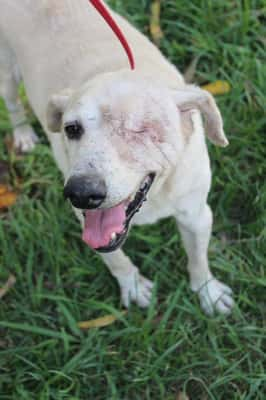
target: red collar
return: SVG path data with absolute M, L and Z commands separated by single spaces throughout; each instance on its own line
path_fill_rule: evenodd
M 135 63 L 133 54 L 131 49 L 124 35 L 121 30 L 108 11 L 105 6 L 101 1 L 102 0 L 89 0 L 105 20 L 117 37 L 125 50 L 128 57 L 131 69 L 134 70 L 135 68 Z

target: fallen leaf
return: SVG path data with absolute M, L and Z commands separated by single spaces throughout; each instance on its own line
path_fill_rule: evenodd
M 8 189 L 6 185 L 0 184 L 0 196 L 4 194 L 8 191 Z
M 78 327 L 81 329 L 85 329 L 83 330 L 94 328 L 99 328 L 104 327 L 110 325 L 115 322 L 118 318 L 116 316 L 112 315 L 107 315 L 102 317 L 88 321 L 86 321 L 78 323 Z M 126 311 L 125 311 L 121 313 L 121 315 L 125 315 L 126 313 Z
M 154 0 L 151 6 L 150 29 L 151 36 L 154 42 L 158 45 L 159 45 L 161 40 L 164 36 L 160 25 L 160 17 L 161 5 L 161 1 L 159 0 Z
M 176 400 L 189 400 L 189 397 L 183 392 L 179 392 L 177 396 Z
M 0 188 L 0 209 L 7 208 L 11 206 L 16 202 L 17 198 L 17 194 L 14 192 L 9 190 L 5 185 L 1 185 Z
M 224 81 L 218 80 L 214 82 L 206 85 L 203 85 L 201 88 L 205 90 L 214 95 L 221 95 L 230 92 L 231 88 L 230 84 L 226 81 Z
M 0 287 L 0 299 L 4 297 L 11 288 L 15 285 L 16 281 L 16 279 L 14 275 L 10 275 L 7 281 L 1 289 Z

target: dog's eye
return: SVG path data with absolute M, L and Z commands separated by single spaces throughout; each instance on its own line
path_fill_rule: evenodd
M 143 134 L 147 132 L 147 129 L 145 128 L 142 128 L 138 129 L 131 131 L 135 134 Z
M 75 140 L 80 139 L 84 131 L 82 126 L 78 121 L 74 121 L 74 122 L 66 124 L 64 127 L 65 132 L 67 136 L 70 140 Z

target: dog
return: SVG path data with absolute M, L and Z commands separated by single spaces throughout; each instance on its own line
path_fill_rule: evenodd
M 4 0 L 1 5 L 0 22 L 0 94 L 4 99 L 12 123 L 16 147 L 25 152 L 32 150 L 38 139 L 27 121 L 23 107 L 18 98 L 18 83 L 23 79 L 29 101 L 49 140 L 56 161 L 65 178 L 64 195 L 70 202 L 82 226 L 84 242 L 100 254 L 111 273 L 117 280 L 120 286 L 122 302 L 127 308 L 132 301 L 143 307 L 148 307 L 152 294 L 153 283 L 141 275 L 138 269 L 121 249 L 131 225 L 150 224 L 172 215 L 176 220 L 188 258 L 188 268 L 191 289 L 198 294 L 202 309 L 209 315 L 216 313 L 229 314 L 234 304 L 231 289 L 214 277 L 209 268 L 207 255 L 212 225 L 212 213 L 207 201 L 211 180 L 210 164 L 206 144 L 206 137 L 217 146 L 226 146 L 228 142 L 223 130 L 222 117 L 211 94 L 195 86 L 187 84 L 175 66 L 171 65 L 155 46 L 124 19 L 110 10 L 111 14 L 124 33 L 132 47 L 136 62 L 136 71 L 129 70 L 124 52 L 108 26 L 87 0 Z

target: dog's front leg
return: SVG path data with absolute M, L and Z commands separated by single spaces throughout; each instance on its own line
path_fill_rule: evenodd
M 111 273 L 117 280 L 119 284 L 121 293 L 121 299 L 124 306 L 129 307 L 130 302 L 134 302 L 143 308 L 148 307 L 151 299 L 153 283 L 149 280 L 142 276 L 139 272 L 138 268 L 134 266 L 130 259 L 120 249 L 111 253 L 105 254 L 101 254 L 104 261 Z
M 15 148 L 23 152 L 28 152 L 32 150 L 38 140 L 37 136 L 28 122 L 24 108 L 18 96 L 18 83 L 11 71 L 10 73 L 6 75 L 6 78 L 3 84 L 2 95 L 5 101 L 6 106 L 8 110 L 13 130 L 14 144 Z
M 4 98 L 5 103 L 8 110 L 13 130 L 14 144 L 17 149 L 23 152 L 27 152 L 33 149 L 38 139 L 32 128 L 29 124 L 26 117 L 26 113 L 22 104 L 19 98 L 18 91 L 19 85 L 21 78 L 19 68 L 17 64 L 15 55 L 0 32 L 0 96 Z
M 218 312 L 226 314 L 230 313 L 233 306 L 232 292 L 230 288 L 214 278 L 209 268 L 208 261 L 208 246 L 210 238 L 212 226 L 212 213 L 209 207 L 206 203 L 203 204 L 199 201 L 195 207 L 195 201 L 188 197 L 182 201 L 183 206 L 176 216 L 177 222 L 188 257 L 188 269 L 190 277 L 190 284 L 193 291 L 198 293 L 202 309 L 211 316 L 214 312 Z

